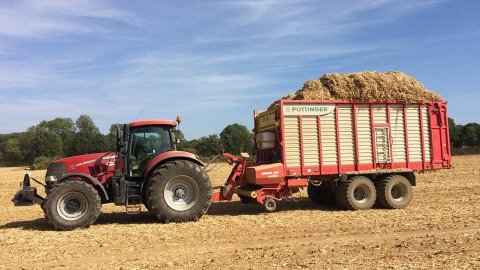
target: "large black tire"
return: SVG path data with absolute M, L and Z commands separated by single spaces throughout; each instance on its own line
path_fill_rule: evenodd
M 411 202 L 413 198 L 413 194 L 410 182 L 404 176 L 400 175 L 390 175 L 383 178 L 376 182 L 377 195 L 377 199 L 376 204 L 380 207 L 391 209 L 401 209 L 407 207 Z
M 369 209 L 374 205 L 376 198 L 376 191 L 374 185 L 370 179 L 364 176 L 355 176 L 348 179 L 344 182 L 340 183 L 336 191 L 336 197 L 339 207 L 349 210 L 365 210 Z
M 147 209 L 149 213 L 152 213 L 151 209 L 147 202 L 144 202 L 144 205 L 146 209 Z
M 310 183 L 308 184 L 307 191 L 308 196 L 310 200 L 314 203 L 318 205 L 333 205 L 336 203 L 335 192 L 328 186 L 326 182 L 323 182 L 320 186 L 316 186 Z
M 42 208 L 47 219 L 57 230 L 72 230 L 76 228 L 83 228 L 88 227 L 96 221 L 100 213 L 101 205 L 101 199 L 96 189 L 91 185 L 83 181 L 75 180 L 67 180 L 53 186 L 47 193 L 46 199 L 42 205 Z
M 146 192 L 147 205 L 148 205 L 152 214 L 162 222 L 178 222 L 197 221 L 206 213 L 211 204 L 212 188 L 210 180 L 205 171 L 198 165 L 192 162 L 184 160 L 176 160 L 161 165 L 154 173 L 150 179 Z

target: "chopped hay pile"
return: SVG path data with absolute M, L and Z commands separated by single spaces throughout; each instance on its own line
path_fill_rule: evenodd
M 416 79 L 401 72 L 395 71 L 390 71 L 385 73 L 377 72 L 363 72 L 344 74 L 333 73 L 324 75 L 318 80 L 309 80 L 305 82 L 303 88 L 282 98 L 290 100 L 339 100 L 362 101 L 395 101 L 405 103 L 411 103 L 423 101 L 438 101 L 443 99 L 439 94 L 427 89 Z M 269 110 L 278 106 L 278 100 L 269 106 Z

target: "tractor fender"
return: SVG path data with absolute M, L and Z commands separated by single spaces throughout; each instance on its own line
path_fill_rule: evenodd
M 146 201 L 145 195 L 146 193 L 146 189 L 148 186 L 149 179 L 155 171 L 158 168 L 162 165 L 170 161 L 179 160 L 187 160 L 195 163 L 203 167 L 205 166 L 203 162 L 199 160 L 199 158 L 194 154 L 188 152 L 180 151 L 169 151 L 158 155 L 152 158 L 147 164 L 144 171 L 143 176 L 144 181 L 143 181 L 141 189 L 142 195 L 142 200 Z
M 188 160 L 193 162 L 203 167 L 205 166 L 203 162 L 198 159 L 198 157 L 194 154 L 188 152 L 180 151 L 170 151 L 163 153 L 156 156 L 150 160 L 145 168 L 144 173 L 143 175 L 144 179 L 148 179 L 153 172 L 162 164 L 166 163 L 166 162 L 178 159 Z
M 91 176 L 91 175 L 80 173 L 69 173 L 71 174 L 66 174 L 62 176 L 62 178 L 57 182 L 62 182 L 73 177 L 79 177 L 85 180 L 87 180 L 95 187 L 99 187 L 103 195 L 103 199 L 104 197 L 108 202 L 109 198 L 107 192 L 105 188 L 97 178 Z

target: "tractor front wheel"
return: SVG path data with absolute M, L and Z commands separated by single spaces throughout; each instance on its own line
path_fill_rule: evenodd
M 56 229 L 61 230 L 71 230 L 78 228 L 88 227 L 95 222 L 100 212 L 101 206 L 101 199 L 96 189 L 91 185 L 83 181 L 75 180 L 67 180 L 57 184 L 49 190 L 47 192 L 47 196 L 42 206 L 45 216 L 49 223 L 53 224 Z
M 162 222 L 177 222 L 196 221 L 206 213 L 211 203 L 212 189 L 211 183 L 205 171 L 198 165 L 192 162 L 184 160 L 176 160 L 161 165 L 159 169 L 155 171 L 149 182 L 146 192 L 146 197 L 150 212 Z

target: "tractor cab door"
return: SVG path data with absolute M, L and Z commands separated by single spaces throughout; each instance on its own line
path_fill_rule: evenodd
M 127 165 L 127 174 L 131 177 L 142 177 L 144 168 L 148 161 L 150 159 L 154 156 L 174 149 L 174 146 L 170 127 L 162 126 L 148 126 L 144 127 L 140 127 L 130 130 Z

